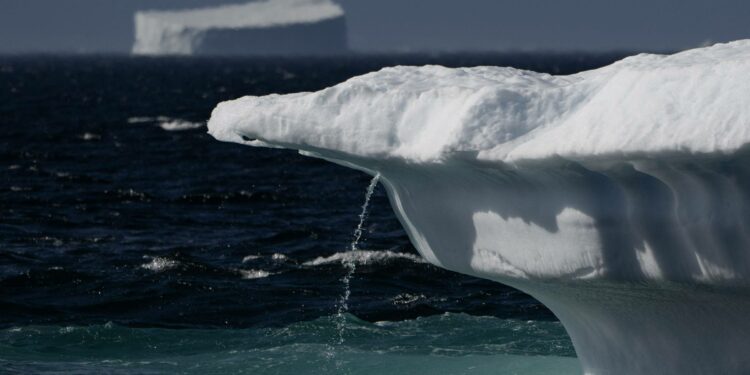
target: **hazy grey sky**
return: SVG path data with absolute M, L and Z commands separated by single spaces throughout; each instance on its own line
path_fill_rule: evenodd
M 750 38 L 750 0 L 568 0 L 441 0 L 423 1 L 381 0 L 375 1 L 343 0 L 350 22 L 350 40 L 356 48 L 389 49 L 467 50 L 484 49 L 606 50 L 619 49 L 653 50 L 680 49 L 708 42 Z
M 361 51 L 436 51 L 503 50 L 674 50 L 700 45 L 708 42 L 750 38 L 750 0 L 632 0 L 626 1 L 582 0 L 339 0 L 346 12 L 351 48 Z M 132 13 L 138 9 L 157 9 L 184 8 L 215 4 L 244 2 L 239 0 L 0 0 L 0 52 L 37 51 L 102 52 L 127 52 L 132 44 L 133 36 Z

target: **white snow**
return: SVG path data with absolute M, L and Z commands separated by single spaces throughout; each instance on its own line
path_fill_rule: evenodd
M 170 11 L 138 11 L 135 16 L 136 40 L 132 51 L 136 54 L 191 54 L 200 42 L 201 34 L 206 30 L 257 29 L 298 24 L 308 24 L 341 17 L 344 13 L 340 6 L 329 0 L 259 0 L 252 2 L 197 9 Z
M 308 156 L 319 157 L 381 177 L 395 211 L 417 250 L 427 261 L 450 270 L 506 283 L 533 295 L 552 310 L 568 330 L 586 374 L 648 374 L 750 373 L 750 242 L 750 39 L 686 51 L 668 56 L 641 54 L 606 67 L 568 76 L 555 76 L 509 68 L 487 67 L 450 69 L 438 66 L 386 68 L 317 92 L 242 98 L 217 105 L 208 124 L 209 133 L 220 140 L 256 146 L 293 148 Z M 363 255 L 344 253 L 306 263 L 325 263 Z
M 750 39 L 665 56 L 644 54 L 627 58 L 610 66 L 569 76 L 555 76 L 510 68 L 484 67 L 451 69 L 439 66 L 399 66 L 360 76 L 319 92 L 244 98 L 218 104 L 209 123 L 210 133 L 220 140 L 241 142 L 241 135 L 271 144 L 286 145 L 304 150 L 323 150 L 371 158 L 400 158 L 418 162 L 437 161 L 456 156 L 508 162 L 526 159 L 541 159 L 557 156 L 568 158 L 599 158 L 658 152 L 688 152 L 695 153 L 730 152 L 750 141 Z

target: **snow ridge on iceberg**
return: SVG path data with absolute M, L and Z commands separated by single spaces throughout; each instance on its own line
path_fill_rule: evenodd
M 555 312 L 570 334 L 585 372 L 592 374 L 655 374 L 750 373 L 750 256 L 750 62 L 750 41 L 745 40 L 663 56 L 646 54 L 630 57 L 604 68 L 567 76 L 554 76 L 509 68 L 487 67 L 452 69 L 435 66 L 386 68 L 317 92 L 242 98 L 217 105 L 207 126 L 216 139 L 258 146 L 285 147 L 371 173 L 380 173 L 393 207 L 418 251 L 433 265 L 505 283 L 533 295 Z
M 750 81 L 747 76 L 750 65 L 750 39 L 666 56 L 643 54 L 627 58 L 610 66 L 569 76 L 555 76 L 510 68 L 484 67 L 451 69 L 439 66 L 398 66 L 360 76 L 318 92 L 280 96 L 248 97 L 219 104 L 212 116 L 211 134 L 222 140 L 240 142 L 240 135 L 270 143 L 291 144 L 304 148 L 329 150 L 357 156 L 379 158 L 397 157 L 415 161 L 434 161 L 448 158 L 453 154 L 475 153 L 477 159 L 503 161 L 548 158 L 554 156 L 570 158 L 596 158 L 659 152 L 732 152 L 750 140 Z

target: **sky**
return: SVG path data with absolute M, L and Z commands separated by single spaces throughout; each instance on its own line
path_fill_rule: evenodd
M 524 51 L 673 51 L 723 41 L 750 38 L 750 0 L 637 0 L 623 1 L 587 0 L 336 0 L 346 11 L 349 44 L 353 50 L 361 52 L 401 52 Z M 133 13 L 139 9 L 175 9 L 241 2 L 241 0 L 0 0 L 0 53 L 39 52 L 128 52 L 133 42 Z

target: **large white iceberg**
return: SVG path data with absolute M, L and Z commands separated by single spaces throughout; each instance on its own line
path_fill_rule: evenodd
M 568 76 L 555 76 L 510 68 L 488 67 L 450 69 L 438 66 L 386 68 L 317 92 L 242 98 L 217 105 L 207 126 L 216 139 L 250 145 L 289 148 L 381 176 L 393 207 L 418 251 L 434 265 L 512 285 L 536 297 L 554 311 L 569 332 L 586 374 L 734 374 L 750 372 L 750 211 L 750 41 L 746 40 L 686 51 L 669 56 L 643 54 L 630 57 L 606 67 Z
M 135 42 L 133 48 L 133 54 L 154 55 L 232 54 L 251 55 L 280 54 L 321 54 L 346 52 L 347 46 L 344 13 L 341 7 L 329 0 L 260 0 L 252 2 L 198 9 L 166 11 L 140 11 L 135 14 Z

